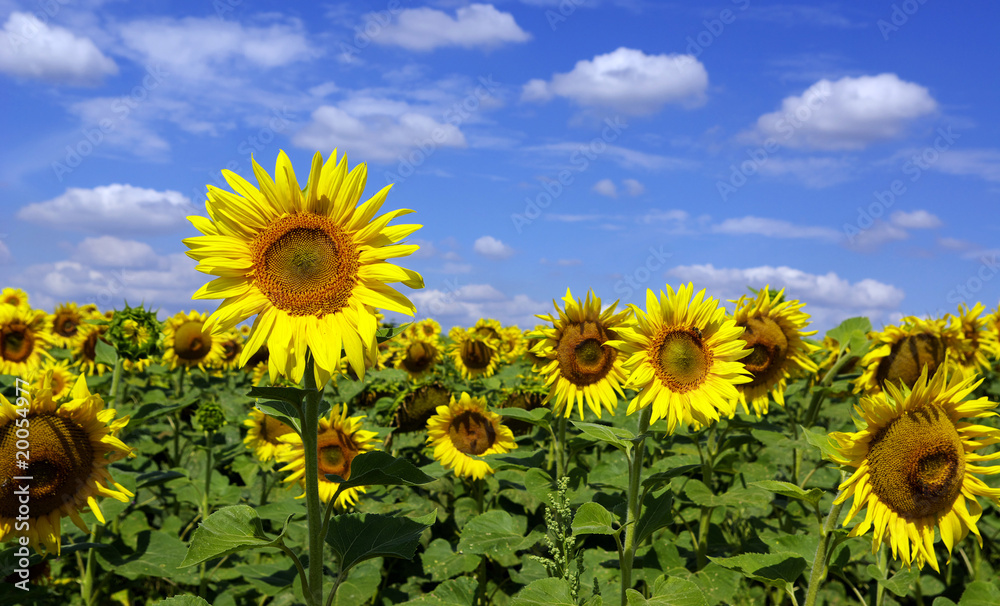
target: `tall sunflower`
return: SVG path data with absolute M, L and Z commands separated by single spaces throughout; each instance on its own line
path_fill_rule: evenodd
M 5 479 L 0 485 L 0 541 L 9 536 L 27 536 L 37 551 L 60 553 L 61 517 L 67 514 L 84 533 L 90 532 L 78 512 L 88 506 L 102 524 L 106 522 L 97 501 L 98 496 L 110 497 L 126 503 L 133 494 L 113 480 L 108 470 L 108 464 L 132 454 L 131 448 L 115 437 L 128 422 L 128 416 L 115 420 L 115 409 L 105 409 L 101 396 L 90 393 L 82 375 L 74 386 L 69 400 L 59 404 L 53 398 L 48 378 L 44 380 L 42 389 L 32 393 L 26 417 L 0 394 L 0 475 Z M 16 528 L 22 487 L 28 491 L 30 514 L 26 527 Z M 28 439 L 30 456 L 27 469 L 16 468 L 17 441 Z M 25 418 L 28 422 L 29 436 L 21 439 L 17 432 Z M 33 480 L 24 484 L 10 479 L 16 476 L 32 476 Z
M 87 375 L 103 375 L 110 367 L 96 361 L 96 351 L 98 339 L 110 344 L 105 336 L 109 326 L 105 324 L 82 324 L 80 328 L 83 337 L 73 351 L 73 364 L 78 367 L 80 372 Z
M 493 471 L 489 464 L 478 457 L 509 452 L 517 447 L 510 429 L 502 424 L 500 415 L 487 410 L 485 398 L 474 398 L 463 392 L 457 401 L 453 395 L 450 404 L 436 408 L 436 414 L 429 419 L 427 425 L 427 444 L 433 447 L 433 456 L 447 469 L 453 469 L 457 476 L 481 479 Z
M 854 392 L 876 393 L 882 390 L 887 382 L 900 383 L 912 387 L 926 365 L 932 375 L 945 361 L 949 344 L 959 339 L 957 327 L 948 325 L 945 319 L 921 319 L 914 316 L 903 317 L 900 326 L 888 325 L 880 332 L 869 333 L 871 347 L 860 363 L 864 370 L 855 382 Z
M 259 461 L 266 462 L 275 458 L 278 453 L 289 448 L 288 444 L 278 438 L 294 431 L 292 427 L 254 408 L 250 411 L 249 416 L 243 423 L 248 429 L 243 441 L 247 448 L 251 449 Z
M 396 359 L 396 368 L 406 371 L 411 380 L 418 380 L 432 373 L 435 367 L 441 360 L 442 345 L 439 339 L 435 337 L 427 337 L 418 331 L 394 340 L 398 353 Z
M 329 481 L 324 475 L 337 475 L 346 480 L 350 478 L 352 460 L 360 453 L 376 449 L 377 433 L 360 428 L 364 416 L 347 417 L 347 406 L 335 405 L 326 418 L 320 419 L 318 436 L 319 494 L 323 502 L 329 502 L 337 490 L 339 483 Z M 279 440 L 289 446 L 286 450 L 275 452 L 275 459 L 286 464 L 280 471 L 292 471 L 290 475 L 285 478 L 286 482 L 298 482 L 304 486 L 305 462 L 305 452 L 301 437 L 293 431 L 279 436 Z M 357 503 L 359 495 L 366 492 L 365 486 L 348 488 L 338 496 L 335 506 L 343 508 Z
M 0 291 L 0 305 L 7 304 L 17 307 L 28 308 L 28 295 L 24 290 L 10 287 L 8 287 Z
M 954 328 L 954 342 L 948 344 L 949 348 L 954 350 L 956 361 L 968 369 L 977 372 L 983 372 L 989 370 L 991 366 L 990 362 L 987 358 L 987 354 L 994 355 L 995 345 L 990 338 L 988 327 L 988 318 L 982 317 L 985 307 L 982 302 L 977 302 L 971 309 L 965 303 L 959 304 L 958 315 L 947 314 L 948 321 Z
M 740 336 L 743 332 L 712 297 L 705 298 L 704 289 L 694 295 L 692 283 L 687 283 L 675 292 L 668 284 L 666 294 L 662 290 L 658 299 L 652 290 L 647 290 L 645 311 L 631 304 L 637 323 L 636 327 L 619 329 L 620 350 L 630 355 L 623 365 L 629 376 L 625 387 L 642 391 L 629 403 L 628 414 L 652 405 L 651 423 L 662 418 L 667 420 L 670 434 L 682 423 L 706 426 L 720 418 L 720 413 L 732 417 L 739 395 L 736 385 L 752 380 L 740 359 L 751 353 Z
M 173 369 L 183 366 L 190 368 L 197 367 L 203 370 L 215 365 L 222 359 L 224 352 L 222 342 L 225 337 L 221 334 L 212 334 L 206 325 L 207 314 L 193 310 L 189 313 L 179 312 L 167 320 L 164 327 L 164 345 L 163 362 Z
M 484 378 L 492 376 L 496 371 L 501 357 L 499 351 L 502 344 L 499 340 L 486 334 L 481 333 L 474 328 L 462 329 L 455 326 L 449 333 L 449 337 L 452 341 L 448 353 L 462 376 L 467 380 L 480 377 Z
M 622 386 L 627 379 L 622 364 L 627 356 L 614 347 L 621 345 L 617 331 L 632 325 L 628 308 L 615 314 L 616 302 L 602 312 L 601 299 L 588 290 L 585 302 L 574 298 L 567 288 L 562 309 L 553 299 L 556 314 L 535 316 L 551 323 L 551 327 L 543 327 L 528 335 L 540 340 L 534 348 L 534 354 L 543 359 L 538 372 L 546 377 L 545 384 L 549 389 L 544 401 L 551 404 L 555 413 L 570 417 L 574 407 L 578 408 L 580 417 L 584 418 L 584 402 L 599 419 L 602 414 L 602 407 L 612 414 L 616 408 L 619 397 L 625 398 Z
M 386 259 L 406 256 L 418 250 L 418 245 L 393 245 L 422 227 L 414 224 L 388 226 L 389 221 L 414 211 L 401 209 L 373 218 L 381 207 L 391 186 L 387 186 L 358 207 L 367 174 L 363 163 L 348 173 L 346 156 L 337 163 L 335 150 L 325 163 L 317 151 L 305 189 L 301 189 L 288 156 L 282 150 L 277 157 L 274 180 L 253 160 L 252 164 L 259 188 L 232 172 L 222 172 L 235 194 L 209 185 L 206 207 L 210 218 L 188 217 L 203 235 L 183 240 L 191 249 L 187 254 L 200 262 L 196 269 L 219 277 L 195 292 L 193 299 L 225 299 L 207 322 L 213 331 L 221 332 L 256 314 L 253 330 L 240 359 L 241 366 L 266 342 L 270 345 L 269 370 L 273 382 L 279 373 L 299 382 L 304 374 L 306 349 L 312 352 L 317 383 L 322 386 L 339 368 L 342 348 L 355 372 L 363 378 L 365 350 L 375 348 L 376 307 L 413 316 L 414 304 L 386 283 L 398 281 L 411 288 L 423 288 L 423 279 L 417 272 L 387 263 Z
M 403 335 L 408 337 L 419 336 L 426 338 L 440 338 L 442 330 L 440 324 L 432 318 L 426 318 L 424 319 L 410 323 L 404 330 Z
M 48 358 L 49 335 L 46 329 L 46 312 L 25 306 L 16 306 L 8 304 L 0 304 L 0 374 L 24 376 L 37 370 L 43 358 Z
M 85 331 L 81 329 L 85 319 L 92 316 L 92 314 L 78 307 L 75 302 L 66 302 L 56 306 L 54 313 L 48 317 L 50 336 L 53 346 L 73 350 L 85 336 Z
M 58 401 L 69 395 L 77 380 L 77 375 L 70 369 L 68 360 L 61 360 L 49 359 L 43 361 L 31 380 L 30 394 L 39 391 L 47 386 L 51 391 L 53 400 Z
M 1000 452 L 984 455 L 974 452 L 986 445 L 1000 442 L 1000 430 L 959 420 L 994 416 L 997 404 L 985 398 L 963 401 L 982 381 L 960 367 L 948 378 L 949 363 L 939 367 L 928 380 L 929 368 L 925 365 L 911 388 L 905 384 L 887 383 L 884 391 L 863 397 L 855 410 L 861 418 L 859 431 L 850 433 L 836 432 L 829 436 L 838 443 L 836 462 L 855 469 L 853 473 L 840 487 L 841 493 L 835 502 L 843 502 L 853 495 L 852 506 L 844 522 L 846 527 L 863 507 L 867 507 L 865 518 L 851 530 L 850 536 L 860 536 L 873 529 L 873 554 L 884 540 L 890 544 L 894 558 L 900 558 L 907 567 L 928 563 L 937 571 L 938 564 L 933 545 L 936 526 L 948 552 L 971 531 L 982 545 L 982 538 L 976 524 L 983 512 L 976 496 L 984 496 L 1000 506 L 1000 489 L 990 488 L 975 476 L 999 473 L 999 467 L 984 467 L 976 464 L 1000 458 Z
M 789 379 L 806 372 L 817 372 L 817 366 L 808 356 L 819 348 L 805 342 L 801 337 L 814 335 L 818 331 L 804 332 L 804 328 L 809 324 L 809 315 L 801 311 L 804 304 L 797 300 L 784 300 L 784 288 L 772 297 L 769 285 L 758 291 L 754 300 L 742 295 L 735 303 L 734 319 L 736 326 L 746 329 L 741 337 L 747 342 L 746 347 L 753 352 L 742 360 L 753 379 L 749 382 L 738 385 L 739 400 L 748 415 L 747 403 L 749 399 L 758 418 L 768 412 L 769 394 L 779 405 L 784 406 L 784 393 Z
M 222 351 L 216 366 L 226 372 L 231 372 L 236 370 L 239 366 L 240 355 L 244 347 L 245 340 L 236 329 L 230 329 L 222 334 L 219 338 L 220 344 Z

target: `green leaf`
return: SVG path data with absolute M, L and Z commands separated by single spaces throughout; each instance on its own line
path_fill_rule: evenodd
M 424 550 L 420 557 L 424 572 L 430 575 L 432 580 L 438 582 L 472 571 L 478 566 L 481 557 L 470 554 L 462 554 L 455 552 L 451 543 L 443 538 L 436 538 Z
M 788 497 L 802 500 L 814 506 L 818 504 L 824 493 L 822 489 L 816 487 L 812 488 L 807 491 L 791 483 L 779 481 L 766 480 L 762 481 L 753 482 L 749 485 L 762 488 L 765 490 Z
M 202 598 L 197 596 L 189 595 L 180 595 L 158 601 L 152 606 L 211 606 L 211 604 Z
M 280 421 L 293 428 L 296 433 L 301 434 L 299 411 L 296 406 L 288 402 L 277 400 L 258 401 L 254 404 L 256 408 L 263 413 Z
M 118 359 L 118 354 L 115 348 L 101 338 L 97 338 L 95 345 L 95 361 L 100 364 L 104 364 L 109 366 L 114 367 Z
M 613 535 L 618 533 L 613 527 L 614 518 L 612 514 L 601 505 L 595 502 L 586 502 L 581 505 L 574 516 L 572 523 L 572 531 L 573 535 L 595 534 L 606 535 Z
M 611 444 L 618 448 L 624 452 L 630 452 L 632 445 L 631 441 L 635 438 L 634 434 L 623 428 L 615 427 L 592 423 L 572 421 L 573 425 L 582 432 L 584 438 L 593 441 L 599 441 Z
M 727 505 L 722 497 L 716 495 L 701 481 L 695 479 L 691 479 L 687 481 L 684 489 L 685 495 L 696 505 L 703 507 L 718 507 Z
M 468 606 L 474 603 L 477 586 L 476 579 L 467 576 L 446 581 L 437 586 L 431 593 L 406 602 L 399 606 Z
M 412 560 L 418 545 L 422 532 L 436 520 L 437 510 L 419 518 L 398 517 L 378 514 L 346 514 L 335 516 L 331 519 L 326 537 L 326 541 L 340 560 L 341 569 L 345 571 L 362 561 L 377 557 L 392 557 Z
M 784 589 L 788 594 L 792 596 L 794 582 L 801 574 L 807 565 L 806 560 L 797 554 L 785 552 L 768 554 L 754 553 L 747 553 L 732 557 L 724 558 L 709 557 L 710 560 L 719 565 L 739 572 L 749 579 L 756 580 Z
M 641 514 L 636 527 L 636 545 L 641 545 L 645 539 L 652 535 L 652 533 L 674 521 L 671 513 L 672 499 L 672 493 L 668 490 L 654 498 L 648 498 L 644 501 Z
M 135 537 L 136 549 L 125 551 L 120 549 L 126 547 L 120 543 L 108 549 L 97 549 L 98 558 L 106 569 L 114 570 L 115 574 L 130 579 L 155 577 L 169 579 L 182 584 L 197 583 L 197 577 L 193 570 L 187 569 L 178 570 L 188 548 L 176 535 L 159 530 L 141 532 Z
M 273 539 L 268 537 L 263 530 L 258 514 L 252 507 L 245 505 L 233 505 L 221 509 L 213 513 L 201 523 L 194 533 L 185 558 L 178 567 L 192 566 L 202 562 L 252 548 L 276 547 L 280 542 L 282 536 Z
M 909 595 L 914 584 L 919 576 L 919 570 L 915 569 L 905 570 L 905 569 L 898 571 L 892 578 L 887 579 L 877 565 L 869 565 L 867 569 L 868 573 L 876 580 L 879 585 L 883 586 L 895 595 L 900 596 L 905 596 Z M 993 601 L 994 604 L 998 602 Z
M 502 408 L 496 411 L 504 417 L 522 421 L 530 424 L 544 427 L 548 425 L 548 418 L 552 415 L 549 408 L 540 407 L 529 411 L 524 409 L 510 407 L 508 408 Z
M 544 578 L 532 582 L 515 595 L 510 606 L 576 606 L 576 602 L 572 597 L 569 584 L 566 580 L 559 578 Z
M 315 393 L 316 390 L 310 390 L 294 387 L 275 387 L 271 386 L 265 387 L 253 386 L 250 390 L 247 395 L 253 398 L 262 398 L 270 400 L 279 400 L 290 403 L 297 406 L 301 406 L 304 399 L 309 393 Z
M 186 477 L 186 474 L 175 470 L 166 470 L 164 471 L 153 471 L 140 474 L 136 477 L 136 488 L 143 488 L 158 485 L 177 478 Z
M 654 581 L 652 595 L 646 602 L 649 606 L 708 606 L 708 602 L 703 592 L 694 582 L 676 577 L 668 577 L 662 575 Z
M 871 331 L 872 327 L 868 318 L 864 317 L 853 317 L 845 320 L 838 326 L 827 331 L 826 335 L 836 340 L 839 346 L 839 350 L 842 354 L 846 348 L 850 347 L 852 355 L 862 355 L 867 347 L 867 333 Z
M 813 446 L 820 450 L 824 458 L 835 462 L 834 457 L 840 456 L 836 444 L 828 434 L 813 431 L 801 425 L 799 426 L 808 442 Z
M 376 330 L 376 339 L 377 343 L 382 343 L 395 337 L 404 332 L 411 323 L 407 323 L 399 326 L 381 327 Z
M 360 486 L 412 486 L 425 484 L 436 480 L 420 470 L 407 459 L 394 457 L 386 452 L 378 451 L 369 451 L 357 455 L 351 462 L 350 479 L 344 480 L 339 476 L 332 474 L 325 475 L 329 480 L 340 483 L 337 490 L 338 494 L 348 488 Z
M 363 604 L 368 604 L 377 592 L 382 580 L 382 559 L 376 558 L 362 563 L 350 570 L 345 579 L 338 588 L 332 606 L 357 606 Z
M 691 471 L 702 468 L 699 464 L 690 464 L 688 465 L 681 465 L 663 472 L 659 472 L 651 475 L 642 481 L 642 486 L 650 490 L 656 490 L 659 486 L 668 482 L 674 477 L 685 474 Z
M 969 584 L 964 591 L 960 600 L 957 606 L 994 606 L 1000 602 L 1000 588 L 993 584 L 985 581 L 977 581 Z
M 458 546 L 458 552 L 493 556 L 499 554 L 511 554 L 519 549 L 526 549 L 537 540 L 530 535 L 526 538 L 523 534 L 525 523 L 518 524 L 514 517 L 502 510 L 494 510 L 479 515 L 468 521 L 462 530 L 461 536 Z M 526 544 L 531 539 L 531 544 Z

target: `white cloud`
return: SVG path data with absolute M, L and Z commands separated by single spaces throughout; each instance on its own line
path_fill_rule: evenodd
M 825 188 L 848 180 L 852 175 L 852 164 L 848 159 L 816 157 L 787 159 L 775 157 L 769 157 L 759 164 L 759 171 L 762 175 L 775 176 L 790 176 L 798 180 L 808 188 Z
M 12 254 L 11 254 L 9 249 L 2 240 L 0 243 L 0 265 L 6 264 L 10 262 L 13 258 Z
M 727 219 L 721 223 L 712 226 L 711 231 L 716 233 L 737 234 L 753 234 L 778 238 L 801 238 L 818 240 L 837 241 L 840 237 L 840 232 L 834 229 L 825 227 L 796 225 L 787 221 L 751 216 Z
M 0 35 L 0 71 L 19 77 L 38 79 L 60 84 L 81 85 L 93 85 L 98 83 L 106 76 L 118 74 L 118 68 L 114 61 L 103 54 L 90 38 L 77 36 L 65 28 L 44 23 L 29 13 L 13 12 L 8 18 Z
M 76 260 L 98 267 L 148 267 L 158 262 L 158 257 L 150 245 L 139 241 L 119 239 L 113 236 L 102 236 L 91 238 L 85 238 L 76 248 Z
M 555 96 L 568 98 L 585 107 L 609 108 L 630 115 L 646 115 L 655 113 L 668 103 L 677 103 L 690 107 L 703 104 L 708 83 L 708 76 L 703 64 L 691 55 L 647 55 L 639 50 L 621 47 L 610 53 L 595 56 L 593 60 L 580 60 L 571 72 L 554 74 L 550 82 L 533 78 L 522 89 L 521 101 L 546 101 Z
M 652 171 L 667 170 L 688 170 L 698 167 L 698 162 L 689 159 L 652 154 L 614 145 L 604 145 L 598 153 L 592 143 L 584 143 L 564 142 L 527 147 L 523 150 L 530 152 L 541 152 L 546 154 L 563 156 L 566 160 L 565 167 L 577 170 L 585 170 L 587 165 L 581 168 L 580 161 L 596 161 L 602 157 L 606 157 L 625 169 L 632 170 L 639 168 Z
M 947 237 L 941 237 L 937 239 L 938 244 L 944 248 L 951 250 L 962 251 L 975 247 L 973 243 L 962 239 Z
M 592 191 L 601 195 L 613 198 L 617 198 L 618 194 L 616 186 L 611 179 L 603 179 L 599 181 L 592 187 Z
M 900 137 L 911 121 L 935 112 L 938 106 L 925 87 L 899 79 L 895 74 L 885 73 L 875 76 L 845 77 L 834 82 L 824 79 L 814 84 L 800 95 L 785 98 L 779 111 L 763 115 L 757 120 L 756 135 L 761 138 L 772 138 L 782 145 L 791 147 L 833 150 L 850 150 L 863 149 L 872 143 Z
M 417 309 L 417 318 L 430 317 L 438 321 L 446 333 L 450 326 L 468 327 L 474 325 L 479 318 L 495 318 L 505 325 L 514 325 L 525 329 L 540 323 L 535 314 L 546 313 L 551 310 L 551 303 L 535 301 L 525 294 L 507 295 L 488 284 L 458 285 L 456 281 L 451 281 L 445 289 L 427 288 L 408 294 Z
M 642 195 L 646 191 L 644 186 L 638 181 L 634 179 L 626 179 L 622 182 L 625 187 L 627 194 L 631 196 L 637 196 Z
M 1000 150 L 990 149 L 974 149 L 960 150 L 950 149 L 940 155 L 936 162 L 930 163 L 930 167 L 941 172 L 956 175 L 969 175 L 976 176 L 991 182 L 1000 182 Z
M 400 46 L 413 51 L 429 51 L 439 47 L 454 46 L 465 48 L 493 48 L 506 43 L 526 42 L 531 39 L 530 35 L 519 27 L 510 13 L 499 12 L 492 4 L 473 4 L 457 9 L 455 18 L 439 10 L 424 7 L 404 10 L 373 39 L 376 43 Z
M 871 252 L 888 242 L 905 240 L 909 238 L 909 233 L 904 229 L 892 223 L 877 219 L 870 227 L 855 234 L 846 240 L 846 247 L 865 252 Z
M 689 213 L 680 209 L 664 210 L 654 208 L 637 219 L 639 223 L 661 227 L 666 233 L 677 235 L 694 233 L 691 223 Z
M 492 259 L 502 259 L 510 257 L 514 253 L 513 249 L 505 244 L 501 241 L 491 236 L 482 236 L 475 241 L 473 248 L 475 252 Z
M 187 197 L 173 190 L 160 191 L 119 184 L 112 184 L 91 189 L 70 188 L 63 194 L 48 201 L 30 204 L 20 209 L 17 215 L 20 219 L 58 229 L 108 234 L 121 233 L 166 233 L 175 231 L 189 224 L 185 217 L 195 213 L 195 209 Z
M 890 217 L 890 221 L 897 226 L 908 229 L 926 229 L 939 227 L 943 224 L 938 217 L 925 210 L 917 210 L 910 212 L 898 211 L 893 212 Z

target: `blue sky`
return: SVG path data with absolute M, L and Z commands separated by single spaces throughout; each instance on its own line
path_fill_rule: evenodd
M 104 308 L 142 300 L 166 313 L 216 307 L 189 297 L 208 277 L 194 270 L 181 239 L 197 234 L 184 217 L 204 213 L 205 184 L 220 184 L 223 167 L 252 179 L 250 153 L 270 171 L 283 148 L 304 177 L 314 151 L 347 153 L 350 164 L 368 163 L 368 195 L 395 181 L 385 208 L 413 208 L 420 252 L 400 262 L 424 274 L 425 290 L 400 289 L 415 302 L 419 317 L 435 317 L 447 328 L 490 316 L 529 329 L 569 288 L 579 297 L 590 287 L 605 301 L 644 304 L 643 292 L 689 281 L 724 300 L 769 283 L 806 302 L 816 328 L 827 329 L 845 317 L 867 314 L 877 326 L 905 315 L 941 315 L 963 302 L 996 307 L 1000 293 L 1000 162 L 998 6 L 988 1 L 957 7 L 938 1 L 785 4 L 746 0 L 676 3 L 629 0 L 531 0 L 479 3 L 390 1 L 316 4 L 231 0 L 188 2 L 0 2 L 0 75 L 5 111 L 0 112 L 0 284 L 24 288 L 35 306 L 51 310 L 59 301 L 95 302 Z

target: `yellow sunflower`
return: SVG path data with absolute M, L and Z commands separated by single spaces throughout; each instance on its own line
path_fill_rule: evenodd
M 269 369 L 273 383 L 279 373 L 298 383 L 304 374 L 306 349 L 312 352 L 317 384 L 322 385 L 339 369 L 342 347 L 357 375 L 364 377 L 364 351 L 375 348 L 376 307 L 413 316 L 414 304 L 386 283 L 398 281 L 411 288 L 423 288 L 423 279 L 417 272 L 384 262 L 388 258 L 408 256 L 420 248 L 416 245 L 393 245 L 422 227 L 414 224 L 387 226 L 390 221 L 414 211 L 401 209 L 373 218 L 384 202 L 391 186 L 387 186 L 358 207 L 368 171 L 363 163 L 348 174 L 346 158 L 337 163 L 335 150 L 325 164 L 320 153 L 314 155 L 307 187 L 301 190 L 289 159 L 283 151 L 278 154 L 274 181 L 255 161 L 251 161 L 260 189 L 229 170 L 222 173 L 236 194 L 209 185 L 207 208 L 210 219 L 196 216 L 188 217 L 204 235 L 183 240 L 191 249 L 187 254 L 200 262 L 197 269 L 219 277 L 195 292 L 193 299 L 225 299 L 207 322 L 214 332 L 223 331 L 256 314 L 252 333 L 240 358 L 241 366 L 266 342 L 270 345 Z
M 266 462 L 276 457 L 278 453 L 289 448 L 288 444 L 280 441 L 279 437 L 294 431 L 292 427 L 266 414 L 255 408 L 250 411 L 250 418 L 245 420 L 243 424 L 248 428 L 247 433 L 243 441 L 247 448 L 252 450 L 259 461 Z
M 551 327 L 544 327 L 528 335 L 539 340 L 533 351 L 537 356 L 544 359 L 538 372 L 545 376 L 545 386 L 549 389 L 544 402 L 550 403 L 555 413 L 570 417 L 574 407 L 578 408 L 580 417 L 584 418 L 584 402 L 599 419 L 602 415 L 602 407 L 610 413 L 615 411 L 619 397 L 625 398 L 622 386 L 627 380 L 622 364 L 627 356 L 616 348 L 621 345 L 617 331 L 631 325 L 631 312 L 627 309 L 615 314 L 616 302 L 602 312 L 601 300 L 589 290 L 585 302 L 574 298 L 567 288 L 562 309 L 553 299 L 556 314 L 536 316 L 551 323 Z
M 189 313 L 179 312 L 166 321 L 164 329 L 164 346 L 163 361 L 172 370 L 180 366 L 200 368 L 204 370 L 221 360 L 224 352 L 222 342 L 225 337 L 221 334 L 212 334 L 206 326 L 207 314 L 193 310 Z
M 329 502 L 340 484 L 326 480 L 325 474 L 335 474 L 346 480 L 350 479 L 351 463 L 356 456 L 362 452 L 376 450 L 377 433 L 361 429 L 362 416 L 347 418 L 347 406 L 335 405 L 327 417 L 320 419 L 318 437 L 319 491 L 322 502 Z M 288 482 L 299 481 L 304 489 L 305 453 L 301 437 L 292 431 L 281 436 L 279 440 L 288 445 L 288 449 L 276 452 L 276 459 L 287 464 L 280 471 L 289 471 L 293 472 L 284 480 Z M 346 489 L 338 497 L 334 506 L 344 508 L 357 503 L 359 495 L 366 492 L 365 486 Z
M 716 299 L 706 298 L 704 289 L 694 295 L 692 283 L 687 283 L 675 291 L 667 284 L 667 292 L 660 291 L 659 301 L 652 290 L 647 290 L 645 311 L 631 304 L 637 323 L 637 327 L 619 329 L 620 350 L 631 355 L 623 365 L 629 375 L 625 387 L 642 391 L 629 403 L 628 414 L 652 405 L 651 422 L 666 418 L 670 434 L 682 423 L 706 426 L 720 418 L 720 413 L 732 417 L 740 394 L 735 386 L 752 380 L 740 359 L 751 353 L 740 336 L 744 331 L 728 318 Z
M 48 358 L 49 335 L 46 329 L 46 313 L 41 310 L 35 310 L 28 307 L 5 304 L 0 306 L 0 374 L 14 375 L 23 377 L 37 370 L 43 357 Z
M 38 370 L 34 373 L 28 393 L 35 393 L 43 389 L 43 384 L 47 381 L 54 401 L 60 401 L 70 393 L 77 380 L 78 376 L 70 369 L 68 360 L 60 360 L 50 359 L 42 362 Z
M 84 376 L 80 376 L 73 388 L 69 400 L 59 404 L 53 398 L 48 379 L 43 380 L 43 388 L 30 395 L 28 408 L 16 407 L 0 394 L 0 475 L 5 479 L 0 485 L 0 540 L 13 536 L 26 536 L 37 551 L 60 553 L 61 517 L 67 514 L 84 533 L 90 532 L 78 512 L 88 506 L 102 524 L 106 522 L 97 501 L 98 495 L 126 502 L 134 495 L 112 479 L 107 468 L 109 464 L 132 454 L 131 448 L 115 437 L 128 422 L 128 416 L 115 420 L 116 410 L 105 408 L 101 396 L 89 393 Z M 17 467 L 18 441 L 28 440 L 30 456 L 27 468 Z M 29 506 L 22 505 L 22 490 L 27 490 Z M 29 481 L 20 482 L 19 477 L 32 477 Z
M 959 420 L 992 416 L 997 404 L 985 398 L 963 401 L 982 381 L 960 367 L 948 378 L 950 362 L 940 366 L 929 381 L 927 365 L 911 388 L 905 384 L 887 383 L 884 391 L 863 397 L 855 410 L 861 416 L 860 430 L 852 433 L 834 432 L 829 435 L 838 443 L 836 462 L 856 469 L 840 487 L 841 493 L 835 502 L 841 503 L 853 495 L 852 506 L 844 522 L 846 527 L 863 507 L 867 507 L 864 520 L 852 529 L 849 536 L 860 536 L 873 529 L 873 554 L 884 540 L 890 544 L 894 558 L 900 558 L 907 567 L 928 563 L 937 571 L 938 565 L 933 544 L 936 526 L 948 552 L 971 531 L 983 543 L 976 524 L 983 512 L 976 496 L 984 496 L 1000 506 L 1000 489 L 990 488 L 975 476 L 1000 473 L 1000 467 L 984 467 L 976 464 L 1000 458 L 1000 451 L 989 455 L 975 454 L 977 449 L 1000 441 L 1000 430 Z
M 510 429 L 502 424 L 500 415 L 487 410 L 485 398 L 473 398 L 463 391 L 458 401 L 453 395 L 449 405 L 437 407 L 435 415 L 427 421 L 427 444 L 433 447 L 433 457 L 447 469 L 453 469 L 456 476 L 482 479 L 493 471 L 489 464 L 478 457 L 509 452 L 517 447 Z
M 0 291 L 0 305 L 7 304 L 18 307 L 28 308 L 28 295 L 24 290 L 10 287 L 8 287 Z
M 462 329 L 458 327 L 453 327 L 449 334 L 452 343 L 447 351 L 462 376 L 467 380 L 474 378 L 484 378 L 492 376 L 496 372 L 500 359 L 499 349 L 501 345 L 498 339 L 480 333 L 474 328 Z
M 403 335 L 407 337 L 420 336 L 427 338 L 440 338 L 442 330 L 440 324 L 431 318 L 427 318 L 409 324 L 404 330 Z
M 987 317 L 981 317 L 986 308 L 981 302 L 977 302 L 971 309 L 964 303 L 959 305 L 957 316 L 947 315 L 949 323 L 954 325 L 956 339 L 947 346 L 955 352 L 956 361 L 968 369 L 975 372 L 983 372 L 989 370 L 991 366 L 990 361 L 986 358 L 987 354 L 995 355 L 995 346 L 990 337 Z
M 538 372 L 541 366 L 549 363 L 549 359 L 538 354 L 535 350 L 542 348 L 545 340 L 544 338 L 536 338 L 532 335 L 544 335 L 541 331 L 548 327 L 544 324 L 537 324 L 533 330 L 525 330 L 522 335 L 522 347 L 525 357 L 532 366 L 532 372 Z
M 396 410 L 393 420 L 393 425 L 397 428 L 395 433 L 420 431 L 425 429 L 429 418 L 434 414 L 439 406 L 447 406 L 451 399 L 451 393 L 445 386 L 439 383 L 424 384 L 410 392 L 405 396 Z
M 102 376 L 109 367 L 96 361 L 96 348 L 98 339 L 110 344 L 104 336 L 108 329 L 108 325 L 81 324 L 80 329 L 83 337 L 79 343 L 73 351 L 73 362 L 82 374 L 91 376 L 95 375 Z
M 240 356 L 244 346 L 245 340 L 236 329 L 232 329 L 225 332 L 219 337 L 212 336 L 217 339 L 218 337 L 222 351 L 216 363 L 217 368 L 227 372 L 233 371 L 239 367 Z
M 953 343 L 959 338 L 956 326 L 948 326 L 945 319 L 921 319 L 913 316 L 903 317 L 900 326 L 890 325 L 885 327 L 883 331 L 870 333 L 871 347 L 860 363 L 863 368 L 862 374 L 855 381 L 854 393 L 864 392 L 868 394 L 880 392 L 887 382 L 901 383 L 912 387 L 921 373 L 924 366 L 928 366 L 931 375 L 946 361 L 948 343 Z
M 441 359 L 442 345 L 438 337 L 426 337 L 420 332 L 415 332 L 405 337 L 401 336 L 396 339 L 398 352 L 396 360 L 396 368 L 406 371 L 410 379 L 416 381 L 432 373 Z
M 73 350 L 85 336 L 85 331 L 81 330 L 85 319 L 94 315 L 79 308 L 75 302 L 67 302 L 57 305 L 53 314 L 48 317 L 50 338 L 53 346 Z
M 734 319 L 736 326 L 745 329 L 742 336 L 752 353 L 742 360 L 753 380 L 738 386 L 739 400 L 748 415 L 747 401 L 750 401 L 758 418 L 768 412 L 769 394 L 779 405 L 784 406 L 784 393 L 787 387 L 787 380 L 807 372 L 815 373 L 819 369 L 808 356 L 818 348 L 805 342 L 801 337 L 814 335 L 817 331 L 806 332 L 802 331 L 809 323 L 809 315 L 801 310 L 804 304 L 797 300 L 784 300 L 784 288 L 772 297 L 769 285 L 759 290 L 754 300 L 742 295 L 735 303 Z

